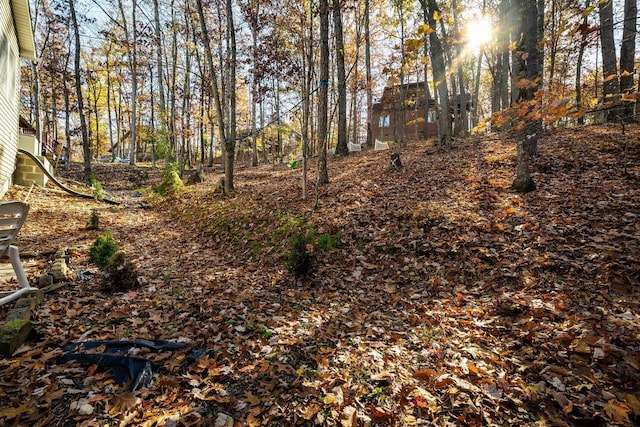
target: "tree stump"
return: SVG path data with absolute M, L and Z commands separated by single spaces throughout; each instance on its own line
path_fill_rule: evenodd
M 400 156 L 398 153 L 394 153 L 389 157 L 391 158 L 389 168 L 391 170 L 401 170 L 403 167 Z
M 195 171 L 189 177 L 187 181 L 187 185 L 191 185 L 204 182 L 205 181 L 204 176 L 203 169 L 203 165 L 200 163 Z

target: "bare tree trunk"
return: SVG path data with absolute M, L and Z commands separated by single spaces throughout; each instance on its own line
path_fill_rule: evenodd
M 35 125 L 36 133 L 36 137 L 39 141 L 43 142 L 42 135 L 40 115 L 40 93 L 39 76 L 38 65 L 36 61 L 31 62 L 31 66 L 33 77 L 32 87 L 33 95 L 33 114 Z M 57 120 L 57 116 L 54 113 L 53 120 Z M 56 87 L 52 85 L 52 90 Z
M 304 54 L 303 71 L 305 76 L 303 96 L 302 127 L 302 200 L 307 200 L 308 194 L 308 181 L 307 177 L 308 165 L 307 163 L 310 150 L 310 121 L 311 99 L 311 91 L 313 75 L 313 48 L 314 44 L 313 33 L 313 13 L 308 16 L 309 21 L 308 30 L 308 36 L 304 41 L 303 56 Z M 303 28 L 307 27 L 305 22 Z
M 479 124 L 479 98 L 480 82 L 482 66 L 482 60 L 484 48 L 481 46 L 477 59 L 475 78 L 474 89 L 472 100 L 473 111 L 472 112 L 472 126 L 475 127 Z
M 518 48 L 523 54 L 517 59 L 514 73 L 519 82 L 526 79 L 527 84 L 518 91 L 518 102 L 527 102 L 533 100 L 538 87 L 540 73 L 539 66 L 539 59 L 537 21 L 538 9 L 536 0 L 516 0 L 514 11 L 519 12 L 520 20 L 519 31 L 522 35 Z M 540 127 L 539 120 L 532 120 L 525 117 L 524 120 L 529 120 L 521 131 L 517 146 L 518 157 L 516 178 L 511 186 L 516 192 L 525 193 L 535 190 L 536 186 L 529 172 L 529 158 L 539 136 Z
M 510 4 L 509 0 L 500 0 L 499 9 L 500 14 L 498 40 L 498 60 L 496 66 L 496 72 L 495 74 L 497 82 L 496 87 L 496 106 L 492 112 L 502 111 L 510 106 L 509 85 L 509 64 L 510 54 L 509 50 L 510 30 L 511 21 L 510 16 Z
M 272 79 L 272 81 L 274 96 L 275 111 L 276 121 L 276 143 L 275 158 L 274 163 L 282 163 L 283 160 L 282 139 L 281 112 L 280 107 L 281 106 L 280 99 L 280 82 L 277 76 Z
M 202 35 L 204 45 L 205 55 L 208 64 L 209 74 L 209 82 L 211 86 L 211 92 L 214 99 L 219 137 L 221 144 L 226 144 L 225 126 L 224 119 L 218 86 L 216 72 L 213 61 L 213 57 L 211 51 L 211 45 L 205 20 L 202 5 L 202 0 L 196 0 Z M 225 182 L 225 193 L 227 190 L 227 182 Z
M 367 145 L 371 147 L 373 146 L 372 130 L 372 109 L 373 103 L 372 84 L 373 86 L 371 68 L 371 56 L 370 25 L 370 0 L 365 0 L 365 54 L 366 82 L 367 112 Z
M 329 180 L 327 165 L 328 114 L 328 95 L 329 73 L 329 53 L 328 32 L 329 34 L 328 0 L 320 0 L 319 6 L 320 26 L 320 77 L 318 95 L 318 173 L 317 185 L 328 184 Z
M 402 146 L 406 145 L 406 123 L 407 121 L 406 116 L 407 104 L 406 100 L 407 96 L 406 94 L 407 90 L 405 80 L 404 66 L 406 62 L 405 41 L 405 29 L 404 6 L 402 1 L 394 1 L 394 4 L 397 8 L 400 26 L 400 37 L 401 59 L 400 76 L 399 74 L 400 84 L 400 106 L 401 110 L 400 129 L 400 143 Z
M 64 78 L 62 83 L 63 85 L 63 90 L 65 106 L 65 137 L 66 141 L 65 148 L 66 155 L 65 170 L 70 170 L 71 152 L 71 142 L 70 119 L 70 114 L 71 110 L 70 101 L 70 96 L 69 89 L 67 85 L 67 78 Z M 68 64 L 70 52 L 66 59 L 67 64 L 65 64 L 64 74 L 66 75 L 67 71 L 66 69 Z
M 107 91 L 107 100 L 106 98 L 108 119 L 109 127 L 108 125 L 109 133 L 109 149 L 112 154 L 112 162 L 115 158 L 115 147 L 112 123 L 112 110 L 111 112 L 112 104 L 111 106 L 112 90 L 111 65 L 109 59 L 109 55 L 107 55 L 105 59 L 106 63 Z M 112 44 L 110 42 L 108 53 L 110 53 Z
M 258 23 L 259 23 L 260 7 L 260 2 L 256 1 L 255 20 L 255 25 L 251 25 L 253 65 L 251 87 L 251 123 L 252 145 L 252 166 L 258 166 L 259 162 L 257 146 L 257 121 L 256 112 L 257 108 L 256 101 L 258 94 L 258 83 L 257 58 L 258 34 L 260 29 Z
M 556 60 L 556 55 L 560 36 L 557 32 L 558 25 L 557 21 L 558 17 L 557 6 L 557 0 L 551 0 L 550 27 L 550 37 L 549 60 L 549 76 L 548 87 L 550 91 L 553 91 L 554 85 L 553 81 L 555 76 Z
M 598 3 L 598 7 L 600 22 L 601 47 L 603 63 L 603 76 L 604 80 L 603 87 L 603 97 L 605 102 L 616 102 L 620 91 L 620 86 L 617 74 L 616 54 L 613 27 L 613 4 L 612 0 L 604 0 Z M 607 116 L 607 121 L 615 121 L 619 110 L 615 108 L 611 108 Z
M 467 96 L 465 85 L 463 69 L 461 60 L 458 60 L 457 69 L 457 73 L 459 92 L 459 100 L 455 108 L 459 110 L 459 134 L 466 136 L 468 133 L 468 127 Z M 456 39 L 460 39 L 460 33 L 458 21 L 458 15 L 457 10 L 458 8 L 456 0 L 454 0 L 453 5 L 454 29 Z M 463 56 L 461 45 L 457 43 L 456 52 L 458 58 L 462 58 Z
M 177 68 L 177 58 L 178 52 L 177 31 L 172 31 L 171 59 L 172 63 L 171 65 L 170 88 L 168 89 L 169 99 L 169 116 L 167 124 L 168 126 L 168 141 L 170 149 L 170 157 L 174 157 L 177 151 L 176 132 L 176 106 Z M 174 29 L 177 24 L 175 16 L 175 0 L 171 0 L 171 24 Z M 205 52 L 209 51 L 207 45 L 205 45 Z
M 337 72 L 338 112 L 338 137 L 336 149 L 336 154 L 341 155 L 347 155 L 349 152 L 348 148 L 347 125 L 346 83 L 345 60 L 342 21 L 342 0 L 333 0 L 333 16 L 335 39 L 336 63 Z
M 76 14 L 74 0 L 69 0 L 69 2 L 71 17 L 75 38 L 75 52 L 74 65 L 75 82 L 77 101 L 78 111 L 80 122 L 84 161 L 84 180 L 88 182 L 92 174 L 91 161 L 91 148 L 88 136 L 87 126 L 84 111 L 84 106 L 82 90 L 81 73 L 80 61 L 81 59 L 81 49 L 79 29 Z
M 233 181 L 235 154 L 236 134 L 236 49 L 235 26 L 233 16 L 232 0 L 226 0 L 227 28 L 230 46 L 228 54 L 229 62 L 229 73 L 228 77 L 229 81 L 228 87 L 229 99 L 229 137 L 222 142 L 226 148 L 225 152 L 226 156 L 225 167 L 225 194 L 228 195 L 234 191 L 234 181 Z
M 576 67 L 576 78 L 575 82 L 576 102 L 576 106 L 579 110 L 582 108 L 582 66 L 585 48 L 587 43 L 588 14 L 583 12 L 583 18 L 581 28 L 580 44 Z M 584 123 L 584 116 L 580 115 L 578 119 L 578 124 L 583 125 Z M 590 0 L 585 0 L 585 9 L 589 8 Z
M 133 166 L 136 164 L 137 149 L 137 142 L 138 98 L 138 93 L 137 70 L 138 66 L 137 61 L 137 39 L 136 16 L 137 0 L 132 0 L 132 34 L 133 44 L 131 47 L 131 60 L 132 82 L 132 87 L 131 106 L 132 110 L 131 115 L 131 142 L 129 160 L 129 164 Z
M 634 90 L 634 73 L 635 59 L 636 31 L 637 14 L 638 10 L 637 4 L 637 0 L 625 0 L 624 7 L 624 14 L 623 35 L 620 53 L 620 92 L 623 94 L 631 94 Z M 623 119 L 629 121 L 633 120 L 634 112 L 634 103 L 625 100 L 624 106 Z
M 425 96 L 424 113 L 424 135 L 425 139 L 430 137 L 428 124 L 430 121 L 430 113 L 432 96 L 430 92 L 430 89 L 428 81 L 428 61 L 424 60 L 424 67 L 423 71 L 424 75 L 424 92 Z M 424 56 L 426 60 L 429 56 L 429 47 L 428 38 L 425 38 L 424 47 Z M 425 22 L 426 20 L 426 14 L 425 16 Z
M 153 0 L 154 16 L 154 29 L 156 49 L 156 65 L 158 85 L 158 106 L 159 110 L 161 135 L 165 137 L 167 119 L 166 112 L 165 90 L 164 85 L 163 48 L 158 0 Z
M 122 19 L 125 38 L 129 46 L 129 64 L 132 76 L 131 87 L 131 108 L 130 141 L 129 164 L 134 166 L 136 162 L 136 148 L 137 106 L 138 102 L 137 97 L 137 47 L 136 10 L 137 4 L 136 0 L 132 0 L 132 9 L 131 13 L 132 19 L 132 34 L 130 35 L 122 1 L 123 0 L 119 0 L 118 4 Z
M 436 26 L 436 22 L 434 18 L 434 13 L 439 10 L 435 0 L 420 0 L 426 22 L 432 30 L 429 35 L 429 40 L 431 48 L 431 59 L 435 89 L 438 95 L 440 106 L 438 121 L 438 138 L 439 144 L 445 148 L 449 147 L 451 143 L 451 119 L 445 62 L 443 48 L 435 30 Z
M 184 76 L 184 82 L 181 113 L 181 143 L 179 167 L 180 169 L 180 175 L 182 176 L 187 165 L 191 168 L 190 160 L 188 153 L 188 146 L 191 136 L 191 131 L 190 127 L 191 117 L 191 64 L 191 52 L 189 48 L 187 48 L 184 54 L 185 58 L 185 68 L 183 72 Z M 189 45 L 190 40 L 187 31 L 187 45 Z

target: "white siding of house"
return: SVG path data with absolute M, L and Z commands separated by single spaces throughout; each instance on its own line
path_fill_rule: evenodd
M 0 55 L 5 55 L 5 60 L 0 60 L 0 65 L 5 64 L 13 69 L 0 70 L 0 74 L 6 78 L 0 80 L 0 197 L 6 192 L 11 182 L 11 177 L 15 167 L 16 155 L 18 143 L 19 101 L 19 50 L 9 1 L 1 0 L 0 5 L 0 34 L 5 35 L 7 50 Z

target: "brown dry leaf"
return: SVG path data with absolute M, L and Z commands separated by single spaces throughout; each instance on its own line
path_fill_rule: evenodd
M 0 418 L 5 418 L 9 420 L 16 418 L 16 417 L 29 411 L 29 406 L 28 404 L 24 404 L 18 407 L 11 407 L 3 409 L 0 409 Z
M 244 398 L 243 400 L 250 404 L 252 406 L 257 406 L 261 404 L 262 400 L 259 396 L 254 394 L 250 391 L 246 391 L 244 394 Z
M 113 405 L 109 411 L 110 414 L 125 413 L 130 411 L 134 408 L 139 404 L 141 400 L 136 394 L 136 392 L 124 392 L 113 396 L 111 404 Z
M 632 411 L 636 416 L 640 416 L 640 401 L 634 394 L 628 393 L 624 396 L 626 402 L 632 410 Z
M 340 421 L 342 427 L 353 427 L 357 426 L 357 411 L 355 407 L 348 405 L 343 409 Z
M 630 424 L 629 415 L 630 411 L 631 413 L 631 408 L 626 404 L 617 400 L 613 399 L 608 401 L 604 408 L 605 413 L 611 418 L 614 423 L 621 424 Z
M 369 412 L 370 417 L 376 422 L 383 423 L 389 423 L 395 418 L 394 414 L 387 412 L 380 408 L 373 405 L 368 405 L 367 408 Z
M 312 403 L 304 408 L 302 412 L 302 416 L 305 420 L 309 420 L 313 419 L 318 412 L 322 409 L 322 406 L 318 404 L 314 403 Z
M 420 380 L 425 381 L 430 381 L 437 377 L 439 374 L 435 371 L 431 369 L 427 368 L 428 369 L 419 370 L 414 372 L 413 377 Z

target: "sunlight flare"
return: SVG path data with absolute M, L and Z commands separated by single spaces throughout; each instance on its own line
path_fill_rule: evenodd
M 465 44 L 468 50 L 472 51 L 476 51 L 487 43 L 491 41 L 493 34 L 493 27 L 490 21 L 485 17 L 482 18 L 471 20 L 466 25 Z

